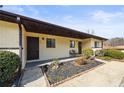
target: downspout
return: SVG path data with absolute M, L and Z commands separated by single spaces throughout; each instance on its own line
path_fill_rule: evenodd
M 19 49 L 20 63 L 21 63 L 19 67 L 17 78 L 15 82 L 14 87 L 19 87 L 20 85 L 21 80 L 23 75 L 22 64 L 22 30 L 21 21 L 20 17 L 16 17 L 18 18 L 16 19 L 18 24 L 19 30 Z
M 21 64 L 21 70 L 22 68 L 22 30 L 21 21 L 20 17 L 17 17 L 17 21 L 19 29 L 19 53 Z

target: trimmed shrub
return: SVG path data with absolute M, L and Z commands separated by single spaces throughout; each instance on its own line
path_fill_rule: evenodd
M 20 59 L 18 55 L 12 52 L 6 51 L 0 51 L 0 83 L 5 84 L 3 83 L 10 82 L 12 80 L 16 72 L 17 72 L 20 65 Z
M 101 57 L 97 57 L 104 60 L 111 60 L 112 58 L 107 56 L 103 56 Z
M 123 59 L 124 57 L 124 53 L 118 50 L 105 50 L 104 56 L 108 56 L 116 59 Z
M 99 50 L 95 52 L 95 55 L 100 57 L 105 56 L 106 57 L 110 57 L 116 59 L 123 59 L 124 57 L 124 53 L 118 50 L 107 49 L 105 50 Z
M 108 51 L 106 50 L 102 49 L 104 50 L 96 50 L 95 52 L 95 56 L 99 56 L 100 57 L 104 56 L 104 54 Z
M 84 50 L 83 48 L 83 55 L 87 57 L 87 58 L 91 58 L 89 57 L 93 56 L 93 50 L 89 48 L 85 48 Z

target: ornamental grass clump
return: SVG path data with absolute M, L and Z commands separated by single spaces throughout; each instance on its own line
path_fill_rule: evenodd
M 77 66 L 83 65 L 87 63 L 87 58 L 84 56 L 80 57 L 79 58 L 75 60 L 75 65 L 79 65 Z
M 58 68 L 59 67 L 59 63 L 60 63 L 58 59 L 53 59 L 53 62 L 51 64 L 53 70 Z

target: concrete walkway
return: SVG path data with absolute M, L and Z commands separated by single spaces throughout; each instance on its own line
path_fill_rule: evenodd
M 36 61 L 36 64 L 32 63 L 30 63 L 30 66 L 26 67 L 24 73 L 24 74 L 21 81 L 21 87 L 46 87 L 47 86 L 46 81 L 41 70 L 40 66 L 48 64 L 49 64 L 53 61 L 49 61 L 51 62 L 43 63 L 41 64 L 40 62 L 39 65 Z M 75 58 L 61 59 L 60 62 L 66 62 L 74 60 L 78 58 L 79 57 L 73 57 Z
M 43 72 L 42 74 L 41 68 L 37 67 L 31 67 L 33 68 L 29 68 L 24 71 L 24 73 L 23 77 L 21 81 L 21 87 L 46 87 L 47 86 L 46 83 L 45 78 L 43 76 Z
M 93 70 L 90 71 L 84 74 L 83 74 L 80 76 L 72 79 L 57 86 L 60 87 L 113 87 L 124 86 L 124 63 L 122 62 L 117 62 L 113 61 L 111 62 L 105 62 L 105 64 L 101 66 L 97 67 Z M 21 82 L 21 86 L 28 87 L 46 87 L 47 85 L 45 81 L 45 77 L 44 79 L 42 72 L 40 67 L 39 69 L 38 65 L 37 67 L 27 68 L 26 69 L 24 73 L 24 75 Z
M 116 87 L 124 85 L 124 84 L 120 84 L 123 83 L 124 83 L 123 81 L 122 83 L 122 80 L 124 76 L 124 63 L 122 62 L 118 62 L 112 61 L 114 62 L 109 62 L 104 65 L 99 67 L 80 76 L 70 80 L 58 86 L 59 87 Z

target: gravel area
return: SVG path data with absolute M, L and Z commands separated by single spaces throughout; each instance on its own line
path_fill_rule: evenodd
M 102 62 L 94 61 L 95 60 L 91 60 L 87 62 L 87 64 L 79 66 L 75 65 L 73 61 L 67 62 L 62 63 L 58 69 L 54 69 L 54 71 L 51 66 L 52 65 L 49 65 L 47 71 L 45 72 L 47 77 L 50 84 L 53 84 L 65 79 L 72 76 L 80 73 L 84 71 L 88 70 L 101 64 L 104 64 Z

